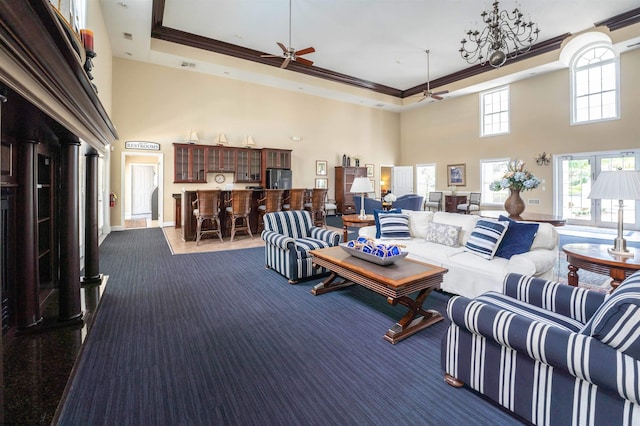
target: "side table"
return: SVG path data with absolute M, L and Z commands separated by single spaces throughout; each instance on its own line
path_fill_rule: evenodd
M 614 290 L 626 278 L 640 269 L 640 249 L 636 248 L 628 248 L 634 257 L 625 257 L 608 253 L 610 245 L 600 244 L 577 243 L 564 245 L 562 249 L 567 256 L 568 266 L 568 281 L 569 285 L 578 286 L 578 269 L 582 269 L 596 273 L 610 276 L 613 280 L 611 284 Z
M 373 215 L 367 215 L 365 219 L 360 219 L 358 214 L 354 214 L 350 215 L 342 215 L 343 227 L 343 242 L 346 242 L 348 239 L 348 227 L 354 227 L 358 228 L 373 225 L 375 225 L 375 219 Z

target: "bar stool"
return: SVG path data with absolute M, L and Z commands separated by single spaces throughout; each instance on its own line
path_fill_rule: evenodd
M 197 190 L 196 193 L 197 199 L 191 204 L 195 207 L 193 213 L 197 220 L 196 233 L 196 246 L 197 246 L 202 236 L 211 233 L 216 234 L 223 243 L 219 217 L 221 190 Z M 210 221 L 210 228 L 202 230 L 202 226 L 205 221 Z
M 304 188 L 296 188 L 294 189 L 289 189 L 288 191 L 289 193 L 286 199 L 284 199 L 282 209 L 286 211 L 291 210 L 304 210 L 304 200 L 306 189 Z
M 258 202 L 261 203 L 258 207 L 258 230 L 264 229 L 264 214 L 272 212 L 280 212 L 282 209 L 282 201 L 284 190 L 280 189 L 265 189 L 264 192 L 264 197 L 259 199 Z
M 310 211 L 312 220 L 315 226 L 324 226 L 326 229 L 326 216 L 325 205 L 327 193 L 328 189 L 318 188 L 313 188 L 311 199 L 311 203 L 305 203 L 304 208 Z
M 226 213 L 230 219 L 231 233 L 230 232 L 231 237 L 230 241 L 232 242 L 236 232 L 239 231 L 246 231 L 252 239 L 253 237 L 249 221 L 249 216 L 251 209 L 251 201 L 253 190 L 233 190 L 231 193 L 231 198 L 227 201 L 232 204 L 226 208 Z M 238 219 L 241 224 L 238 224 Z

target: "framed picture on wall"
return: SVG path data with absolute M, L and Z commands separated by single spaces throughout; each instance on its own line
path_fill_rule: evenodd
M 327 161 L 321 160 L 317 160 L 316 163 L 316 175 L 325 176 L 327 175 Z
M 374 177 L 374 165 L 372 164 L 365 164 L 365 165 L 367 172 L 367 177 Z
M 456 164 L 454 165 L 447 165 L 447 186 L 466 186 L 466 164 Z
M 326 178 L 316 178 L 315 181 L 315 187 L 318 188 L 323 189 L 327 189 L 328 187 L 328 179 Z

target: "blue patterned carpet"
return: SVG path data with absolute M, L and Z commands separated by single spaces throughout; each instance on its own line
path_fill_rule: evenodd
M 263 248 L 172 256 L 159 228 L 111 233 L 101 247 L 101 271 L 110 276 L 92 329 L 89 335 L 59 417 L 60 425 L 431 425 L 500 425 L 519 424 L 518 420 L 469 390 L 452 388 L 444 382 L 440 361 L 441 339 L 448 324 L 445 320 L 393 346 L 382 339 L 383 334 L 405 311 L 387 304 L 385 298 L 357 286 L 320 296 L 312 296 L 309 291 L 318 280 L 291 285 L 277 273 L 264 269 Z M 444 312 L 447 296 L 434 292 L 427 301 L 428 307 Z

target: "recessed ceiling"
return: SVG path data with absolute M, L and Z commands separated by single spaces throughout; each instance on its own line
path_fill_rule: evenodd
M 467 28 L 482 28 L 480 13 L 491 4 L 473 0 L 427 1 L 407 0 L 292 0 L 291 29 L 291 47 L 298 49 L 314 46 L 316 52 L 304 56 L 314 62 L 314 67 L 401 91 L 407 90 L 426 83 L 426 49 L 430 49 L 430 76 L 432 80 L 459 72 L 472 66 L 461 58 L 458 49 Z M 166 55 L 153 53 L 150 33 L 154 8 L 165 7 L 160 22 L 163 27 L 264 53 L 281 54 L 277 41 L 289 46 L 289 2 L 285 0 L 100 0 L 114 56 L 157 63 L 168 59 Z M 593 28 L 595 23 L 637 8 L 637 0 L 522 0 L 517 3 L 527 18 L 537 23 L 541 31 L 538 43 L 568 33 L 576 33 Z M 499 8 L 511 10 L 516 4 L 512 1 L 502 1 Z M 286 80 L 293 73 L 284 69 L 280 77 Z M 179 66 L 180 61 L 197 62 L 182 58 L 172 66 Z M 123 37 L 123 33 L 132 34 L 131 40 Z M 235 70 L 227 69 L 227 75 L 233 75 Z

